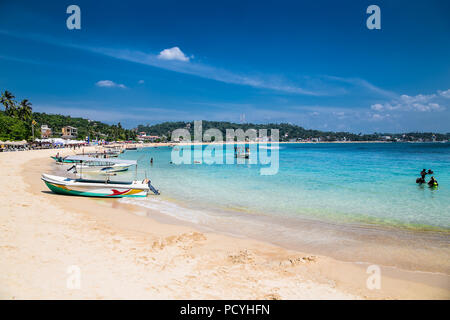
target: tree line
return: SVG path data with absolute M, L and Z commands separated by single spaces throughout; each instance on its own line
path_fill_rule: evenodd
M 4 110 L 0 114 L 0 140 L 29 140 L 31 135 L 32 115 L 32 104 L 26 99 L 24 99 L 18 103 L 15 99 L 15 95 L 6 90 L 0 94 L 0 104 L 4 106 Z
M 32 111 L 32 104 L 28 99 L 24 99 L 19 102 L 16 101 L 16 97 L 11 92 L 4 90 L 1 94 L 0 103 L 4 108 L 0 113 L 0 140 L 33 140 L 32 129 L 34 125 L 34 134 L 36 138 L 40 138 L 40 125 L 47 125 L 52 129 L 52 137 L 61 137 L 61 129 L 65 126 L 70 126 L 78 128 L 78 139 L 84 140 L 86 136 L 92 139 L 103 139 L 109 141 L 132 140 L 136 139 L 136 133 L 132 130 L 123 128 L 120 122 L 116 125 L 110 125 L 97 121 L 93 121 L 77 117 L 59 115 L 42 113 Z
M 32 128 L 34 124 L 35 137 L 40 137 L 40 126 L 46 124 L 52 129 L 53 137 L 61 137 L 61 129 L 65 126 L 72 126 L 78 128 L 78 139 L 90 138 L 90 140 L 101 139 L 108 141 L 136 140 L 136 132 L 144 132 L 148 135 L 155 135 L 170 140 L 172 131 L 182 128 L 189 129 L 193 140 L 194 128 L 194 122 L 166 122 L 153 125 L 139 125 L 135 131 L 123 128 L 120 122 L 115 125 L 111 125 L 78 117 L 33 112 L 31 102 L 26 98 L 17 103 L 15 95 L 6 90 L 1 93 L 0 103 L 4 108 L 0 113 L 0 140 L 32 140 Z M 315 139 L 322 141 L 340 141 L 344 140 L 359 141 L 376 141 L 380 140 L 401 141 L 444 141 L 450 139 L 450 133 L 415 132 L 391 134 L 387 133 L 359 134 L 344 132 L 323 131 L 307 129 L 300 126 L 287 123 L 254 124 L 250 123 L 237 123 L 217 121 L 202 121 L 203 131 L 213 128 L 219 129 L 225 138 L 226 129 L 241 129 L 245 131 L 249 129 L 267 129 L 270 136 L 270 129 L 278 129 L 280 141 Z
M 325 131 L 306 129 L 300 126 L 287 123 L 254 124 L 250 123 L 239 123 L 212 121 L 208 121 L 202 120 L 202 127 L 203 131 L 213 128 L 219 129 L 225 138 L 226 129 L 241 129 L 245 131 L 249 129 L 267 129 L 270 136 L 270 129 L 278 129 L 280 141 L 318 139 L 321 141 L 341 141 L 345 140 L 349 141 L 377 141 L 381 140 L 396 141 L 418 141 L 421 139 L 424 141 L 442 141 L 450 139 L 450 133 L 444 133 L 419 132 L 390 134 L 388 133 L 358 134 L 347 132 L 339 132 Z M 137 132 L 144 132 L 148 135 L 156 135 L 161 137 L 166 136 L 169 141 L 171 133 L 176 129 L 185 128 L 189 130 L 192 140 L 194 135 L 194 122 L 165 122 L 160 124 L 148 125 L 141 125 L 137 126 Z

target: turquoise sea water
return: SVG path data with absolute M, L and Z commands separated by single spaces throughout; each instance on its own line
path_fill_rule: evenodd
M 374 263 L 414 270 L 450 273 L 450 143 L 380 143 L 320 144 L 279 144 L 275 152 L 279 151 L 279 172 L 274 175 L 260 175 L 260 169 L 269 165 L 253 164 L 215 164 L 197 163 L 176 165 L 170 163 L 173 159 L 171 152 L 180 153 L 169 147 L 143 148 L 136 151 L 126 151 L 121 157 L 127 159 L 137 159 L 139 164 L 137 174 L 139 179 L 149 177 L 162 194 L 141 199 L 120 199 L 121 203 L 132 204 L 142 208 L 139 213 L 170 223 L 181 223 L 198 227 L 202 230 L 230 234 L 265 241 L 298 251 L 324 255 L 346 261 Z M 414 182 L 423 168 L 432 169 L 439 185 L 436 189 L 418 185 Z M 132 179 L 137 175 L 135 170 L 117 174 L 117 179 Z M 268 147 L 259 146 L 264 153 Z M 150 158 L 154 158 L 154 164 L 150 165 Z M 232 160 L 234 151 L 230 148 Z
M 186 207 L 204 212 L 215 212 L 220 211 L 237 216 L 257 214 L 276 217 L 303 218 L 340 223 L 357 223 L 387 225 L 421 230 L 436 229 L 447 231 L 450 227 L 450 143 L 418 143 L 322 144 L 278 144 L 279 170 L 276 175 L 260 175 L 260 168 L 268 165 L 226 164 L 170 164 L 172 147 L 147 148 L 124 152 L 122 158 L 139 160 L 138 178 L 150 177 L 154 186 L 162 191 L 162 200 L 176 201 Z M 438 189 L 418 185 L 414 182 L 423 168 L 432 169 L 439 184 Z M 132 177 L 135 172 L 128 172 L 123 175 Z M 149 161 L 151 157 L 155 160 L 152 166 Z M 155 201 L 153 196 L 145 201 Z

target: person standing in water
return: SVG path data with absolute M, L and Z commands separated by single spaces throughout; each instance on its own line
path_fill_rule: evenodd
M 423 169 L 420 173 L 420 174 L 423 180 L 424 178 L 425 180 L 425 177 L 427 173 L 426 169 Z
M 153 165 L 153 158 L 150 159 L 150 164 Z
M 437 181 L 434 177 L 435 176 L 432 176 L 429 182 L 428 181 L 428 185 L 431 187 L 436 186 L 438 186 L 438 182 Z

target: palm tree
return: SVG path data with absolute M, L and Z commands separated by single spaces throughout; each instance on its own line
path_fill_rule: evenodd
M 31 104 L 28 99 L 25 99 L 20 102 L 18 110 L 18 115 L 19 119 L 25 122 L 27 122 L 31 120 L 32 116 L 32 109 Z
M 15 97 L 12 93 L 6 90 L 2 93 L 2 94 L 0 98 L 0 103 L 4 105 L 5 109 L 5 114 L 9 116 L 15 116 L 16 112 L 16 108 L 14 99 Z

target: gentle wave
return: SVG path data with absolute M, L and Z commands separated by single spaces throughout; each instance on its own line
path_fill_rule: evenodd
M 198 224 L 202 224 L 207 222 L 209 218 L 208 214 L 199 210 L 195 210 L 182 207 L 170 201 L 162 200 L 153 197 L 145 199 L 121 198 L 119 201 L 120 203 L 135 205 L 147 208 L 151 210 L 154 210 L 167 215 L 174 218 L 192 223 Z

